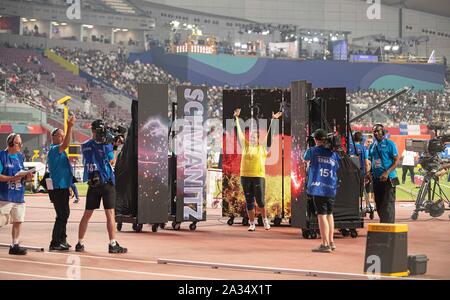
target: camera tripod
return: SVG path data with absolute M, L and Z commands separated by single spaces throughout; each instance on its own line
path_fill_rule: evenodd
M 421 185 L 415 202 L 416 207 L 411 217 L 412 220 L 417 220 L 419 211 L 423 211 L 430 214 L 430 216 L 437 218 L 443 214 L 446 210 L 450 210 L 449 208 L 445 208 L 445 202 L 450 207 L 450 201 L 449 199 L 442 189 L 439 180 L 439 176 L 434 172 L 427 172 Z

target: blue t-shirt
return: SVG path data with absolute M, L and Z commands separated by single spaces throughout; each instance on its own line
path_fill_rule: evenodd
M 0 174 L 8 176 L 13 176 L 20 171 L 25 169 L 23 164 L 24 160 L 23 154 L 19 153 L 13 154 L 8 154 L 7 150 L 2 150 L 4 151 L 0 151 Z M 20 180 L 15 182 L 0 182 L 0 201 L 5 201 L 17 203 L 25 203 L 24 198 L 25 188 L 23 180 Z
M 361 143 L 357 143 L 351 146 L 350 154 L 354 155 L 358 155 L 359 159 L 359 167 L 364 175 L 366 172 L 366 164 L 367 154 L 367 150 L 365 146 L 360 144 Z M 355 151 L 355 146 L 356 148 L 356 154 Z
M 50 176 L 52 180 L 54 190 L 55 189 L 67 189 L 71 186 L 73 177 L 72 168 L 70 164 L 69 160 L 65 151 L 59 154 L 60 145 L 53 144 L 50 146 L 50 150 L 48 154 L 48 165 Z
M 336 196 L 338 179 L 337 176 L 337 172 L 339 168 L 339 162 L 340 158 L 337 153 L 323 147 L 316 146 L 308 149 L 304 155 L 304 160 L 310 161 L 308 172 L 307 194 L 314 196 L 319 196 L 333 198 Z
M 8 154 L 8 157 L 11 159 L 18 159 L 18 155 L 17 153 L 15 154 Z M 4 168 L 2 163 L 0 159 L 0 174 L 2 173 Z
M 394 158 L 398 156 L 398 151 L 395 143 L 387 139 L 383 139 L 380 143 L 376 139 L 369 148 L 369 159 L 372 165 L 372 175 L 376 178 L 380 178 L 383 173 L 393 164 Z M 397 176 L 396 168 L 388 175 L 391 180 Z
M 83 161 L 84 167 L 84 172 L 83 181 L 88 181 L 89 177 L 93 172 L 98 171 L 100 175 L 102 183 L 110 181 L 115 185 L 115 178 L 113 170 L 110 161 L 114 159 L 114 152 L 112 144 L 100 144 L 92 139 L 82 144 Z

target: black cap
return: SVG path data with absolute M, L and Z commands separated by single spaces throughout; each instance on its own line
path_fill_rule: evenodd
M 325 139 L 327 136 L 327 132 L 325 130 L 321 129 L 316 129 L 318 130 L 315 130 L 313 134 L 312 133 L 313 138 L 320 140 Z
M 98 120 L 93 121 L 91 124 L 91 129 L 94 130 L 95 130 L 104 126 L 104 124 L 103 120 L 98 119 Z

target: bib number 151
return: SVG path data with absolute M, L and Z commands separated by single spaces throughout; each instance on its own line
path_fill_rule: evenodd
M 334 176 L 333 171 L 328 169 L 325 169 L 321 168 L 320 171 L 320 176 L 323 177 L 328 177 L 333 178 Z

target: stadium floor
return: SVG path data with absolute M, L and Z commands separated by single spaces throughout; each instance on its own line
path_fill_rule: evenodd
M 311 249 L 319 244 L 319 240 L 307 240 L 300 238 L 300 229 L 288 227 L 274 227 L 268 232 L 257 226 L 257 232 L 247 232 L 247 228 L 237 224 L 230 226 L 226 225 L 227 218 L 220 217 L 220 209 L 212 209 L 208 211 L 208 220 L 197 224 L 197 231 L 189 231 L 187 223 L 183 223 L 180 231 L 173 231 L 170 226 L 153 234 L 149 225 L 145 225 L 142 233 L 134 233 L 130 224 L 124 224 L 122 231 L 117 234 L 117 239 L 121 245 L 128 248 L 128 254 L 112 255 L 107 253 L 107 237 L 105 217 L 101 210 L 95 212 L 91 220 L 85 242 L 87 252 L 80 254 L 73 251 L 66 253 L 49 253 L 48 248 L 55 214 L 46 194 L 26 197 L 27 205 L 26 222 L 23 227 L 21 239 L 23 245 L 45 247 L 45 252 L 37 252 L 29 251 L 28 255 L 21 257 L 8 255 L 6 248 L 0 248 L 0 279 L 67 279 L 73 271 L 71 265 L 75 259 L 80 261 L 80 279 L 174 279 L 185 280 L 208 279 L 262 279 L 278 280 L 291 279 L 317 279 L 326 278 L 258 271 L 251 271 L 228 269 L 216 269 L 205 267 L 156 264 L 160 258 L 267 267 L 362 274 L 366 240 L 366 229 L 360 229 L 358 238 L 342 238 L 340 234 L 336 234 L 337 250 L 332 254 L 312 253 Z M 450 279 L 450 242 L 448 238 L 450 223 L 448 212 L 436 220 L 421 212 L 418 221 L 411 221 L 409 217 L 413 208 L 412 203 L 397 203 L 397 222 L 409 224 L 408 243 L 408 254 L 426 254 L 429 258 L 427 274 L 419 278 L 440 279 Z M 74 249 L 77 239 L 78 223 L 83 212 L 84 196 L 79 204 L 71 204 L 71 214 L 67 228 L 68 238 Z M 11 225 L 0 228 L 0 243 L 10 243 Z

